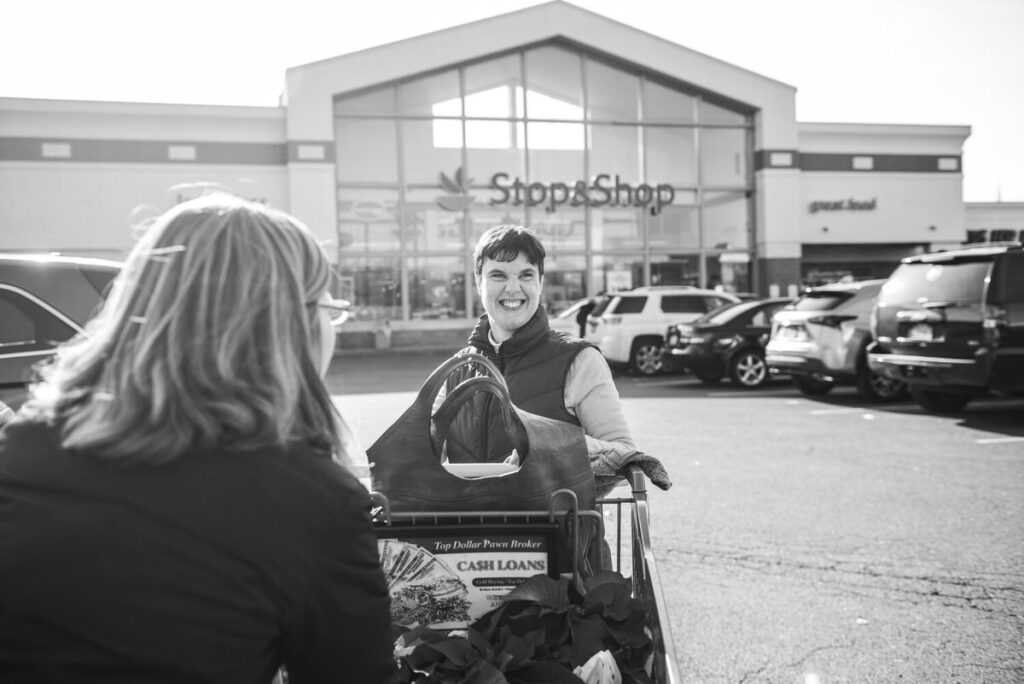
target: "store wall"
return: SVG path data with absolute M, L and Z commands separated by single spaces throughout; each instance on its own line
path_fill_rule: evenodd
M 139 224 L 207 188 L 224 188 L 242 196 L 289 209 L 283 111 L 277 108 L 217 107 L 0 98 L 0 249 L 19 252 L 58 251 L 65 253 L 119 258 L 129 251 Z
M 816 173 L 805 171 L 802 175 L 800 217 L 800 239 L 803 244 L 863 244 L 896 242 L 933 244 L 939 246 L 961 242 L 964 238 L 965 209 L 962 199 L 962 179 L 961 175 L 832 172 Z

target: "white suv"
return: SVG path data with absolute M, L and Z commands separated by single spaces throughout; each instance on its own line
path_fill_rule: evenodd
M 664 342 L 664 334 L 669 325 L 688 322 L 725 303 L 738 302 L 741 298 L 729 293 L 684 286 L 655 286 L 614 293 L 606 308 L 598 316 L 590 315 L 585 339 L 598 345 L 610 366 L 627 368 L 644 375 L 653 375 L 661 371 L 661 353 Z

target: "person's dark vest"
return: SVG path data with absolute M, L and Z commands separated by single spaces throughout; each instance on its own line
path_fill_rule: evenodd
M 505 377 L 512 401 L 518 408 L 531 413 L 577 425 L 580 421 L 566 409 L 564 401 L 565 385 L 569 370 L 576 356 L 584 349 L 593 345 L 565 333 L 551 330 L 545 312 L 539 308 L 533 318 L 510 338 L 502 343 L 496 354 L 489 340 L 490 325 L 486 315 L 482 315 L 468 339 L 470 346 L 494 361 Z M 459 418 L 460 430 L 464 435 L 477 435 L 464 441 L 470 454 L 449 449 L 449 458 L 453 461 L 472 460 L 499 460 L 509 453 L 500 437 L 504 433 L 500 413 L 490 408 L 488 401 L 476 405 Z

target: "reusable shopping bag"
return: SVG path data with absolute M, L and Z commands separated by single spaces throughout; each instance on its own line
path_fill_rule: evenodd
M 442 363 L 423 384 L 412 404 L 368 450 L 372 488 L 386 496 L 393 511 L 548 510 L 552 492 L 567 488 L 576 494 L 580 509 L 594 509 L 596 497 L 594 477 L 582 427 L 526 412 L 514 405 L 501 372 L 489 359 L 476 352 L 461 352 Z M 465 479 L 446 471 L 441 459 L 446 447 L 456 462 L 493 462 L 514 452 L 520 463 L 517 471 L 494 478 Z M 482 434 L 496 412 L 500 413 L 502 429 Z M 485 419 L 472 421 L 460 420 L 460 412 L 466 408 L 475 409 L 471 414 Z M 434 414 L 435 400 L 444 387 L 446 396 Z

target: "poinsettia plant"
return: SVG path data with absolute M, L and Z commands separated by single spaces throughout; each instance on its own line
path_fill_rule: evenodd
M 588 578 L 584 582 L 585 594 L 580 594 L 568 579 L 555 579 L 542 575 L 532 576 L 505 596 L 501 605 L 482 616 L 463 630 L 441 631 L 422 626 L 396 627 L 396 656 L 399 666 L 398 681 L 411 683 L 520 684 L 579 684 L 582 680 L 572 672 L 601 652 L 608 651 L 614 658 L 624 683 L 648 684 L 653 648 L 649 623 L 651 614 L 647 602 L 633 597 L 630 582 L 616 572 L 605 571 Z

